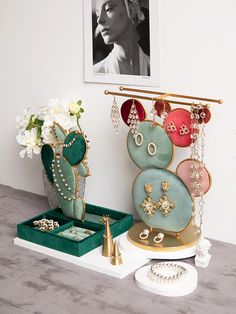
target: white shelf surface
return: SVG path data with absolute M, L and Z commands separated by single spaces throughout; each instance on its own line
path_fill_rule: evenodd
M 121 279 L 128 275 L 139 268 L 145 264 L 149 262 L 149 259 L 143 256 L 138 257 L 130 252 L 125 252 L 119 247 L 121 253 L 123 264 L 118 266 L 111 265 L 111 258 L 102 256 L 102 246 L 95 249 L 80 257 L 75 256 L 42 246 L 16 237 L 14 240 L 14 244 L 34 251 L 40 253 L 80 266 L 85 268 L 105 274 L 113 277 Z M 117 236 L 116 240 L 119 238 Z

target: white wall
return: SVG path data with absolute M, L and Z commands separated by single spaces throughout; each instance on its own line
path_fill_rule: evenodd
M 92 175 L 87 181 L 86 201 L 124 211 L 133 211 L 131 196 L 132 183 L 139 171 L 130 159 L 126 149 L 126 140 L 127 128 L 123 124 L 118 137 L 113 134 L 109 118 L 112 98 L 103 94 L 104 88 L 117 89 L 117 86 L 110 86 L 99 84 L 87 84 L 83 82 L 83 11 L 82 0 L 0 0 L 0 112 L 1 132 L 0 183 L 42 194 L 44 193 L 41 176 L 41 165 L 39 156 L 32 159 L 20 159 L 18 153 L 20 149 L 16 143 L 15 117 L 24 108 L 30 106 L 35 110 L 49 97 L 70 98 L 78 97 L 83 100 L 85 113 L 81 122 L 91 142 L 89 158 Z M 197 0 L 160 0 L 161 54 L 161 90 L 224 99 L 224 105 L 212 105 L 212 121 L 207 127 L 207 145 L 206 160 L 213 176 L 213 185 L 206 197 L 204 228 L 206 236 L 236 244 L 236 235 L 233 231 L 236 219 L 235 185 L 236 169 L 236 136 L 235 116 L 236 110 L 234 90 L 236 67 L 236 43 L 235 39 L 236 19 L 236 0 Z M 189 151 L 177 150 L 176 155 L 186 156 Z M 121 104 L 123 99 L 118 99 Z

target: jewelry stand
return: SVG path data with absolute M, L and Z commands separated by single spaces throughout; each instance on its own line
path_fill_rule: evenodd
M 205 167 L 203 158 L 204 154 L 204 125 L 209 121 L 211 116 L 208 104 L 186 102 L 170 99 L 165 97 L 183 98 L 193 100 L 223 104 L 222 100 L 213 99 L 169 93 L 136 89 L 120 86 L 120 92 L 105 91 L 106 95 L 129 97 L 132 105 L 127 101 L 122 105 L 121 112 L 123 120 L 130 128 L 127 140 L 127 145 L 130 156 L 133 161 L 141 170 L 134 183 L 133 190 L 134 206 L 143 222 L 137 224 L 130 229 L 127 234 L 120 237 L 119 242 L 121 248 L 125 251 L 135 254 L 141 254 L 147 258 L 166 259 L 175 259 L 191 257 L 196 255 L 196 246 L 201 236 L 203 209 L 203 196 L 208 190 L 210 186 L 210 176 Z M 167 169 L 172 160 L 173 152 L 170 145 L 170 139 L 172 144 L 181 147 L 190 147 L 191 153 L 191 161 L 185 160 L 183 165 L 174 173 Z M 152 121 L 148 120 L 144 109 L 136 99 L 143 99 L 152 101 L 152 108 L 151 113 L 153 117 Z M 185 106 L 191 106 L 191 110 L 179 109 L 171 110 L 169 103 Z M 162 95 L 158 97 L 152 97 L 123 93 L 125 91 L 147 94 Z M 156 121 L 156 115 L 163 119 L 163 126 L 159 125 Z M 201 141 L 201 152 L 197 151 L 199 137 Z M 167 224 L 162 218 L 170 217 L 171 223 Z M 201 180 L 204 176 L 208 179 L 203 187 Z M 178 215 L 174 208 L 178 208 L 182 211 L 183 215 Z M 113 116 L 112 122 L 116 132 L 116 120 Z M 172 209 L 175 216 L 168 216 Z M 198 129 L 203 125 L 201 134 Z M 157 107 L 155 102 L 164 107 Z M 144 155 L 147 148 L 149 155 Z M 154 186 L 157 181 L 160 186 Z M 194 197 L 200 197 L 197 202 Z M 173 193 L 172 186 L 176 187 Z M 186 200 L 182 205 L 181 200 Z M 195 210 L 198 203 L 199 209 Z M 157 140 L 161 141 L 162 147 Z M 131 106 L 135 107 L 136 112 Z M 180 118 L 180 110 L 182 115 Z M 156 129 L 156 133 L 152 130 Z M 155 158 L 151 159 L 155 154 Z

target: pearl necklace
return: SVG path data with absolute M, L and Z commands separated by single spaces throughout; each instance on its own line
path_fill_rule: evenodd
M 180 279 L 185 275 L 188 273 L 187 269 L 183 266 L 179 264 L 167 262 L 163 262 L 161 263 L 157 263 L 153 264 L 147 274 L 147 276 L 151 281 L 159 283 L 165 283 L 163 284 L 169 283 L 167 284 L 172 283 Z
M 62 172 L 60 164 L 60 157 L 56 157 L 56 161 L 54 158 L 52 161 L 51 170 L 52 168 L 53 177 L 55 184 L 55 186 L 57 190 L 64 199 L 69 201 L 74 200 L 76 199 L 75 195 L 71 195 L 71 187 L 69 185 L 66 181 Z M 61 189 L 62 185 L 63 184 L 70 193 L 70 195 L 68 196 L 67 196 L 63 193 Z M 55 167 L 59 168 L 58 171 L 58 172 L 60 175 L 60 177 L 57 177 L 55 173 Z M 55 164 L 56 162 L 56 166 Z M 60 181 L 60 185 L 59 183 Z

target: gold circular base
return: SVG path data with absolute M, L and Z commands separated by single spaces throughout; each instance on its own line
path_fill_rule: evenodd
M 128 238 L 131 243 L 140 248 L 151 251 L 167 252 L 174 251 L 182 250 L 196 245 L 198 238 L 194 232 L 194 228 L 191 222 L 189 224 L 184 230 L 178 233 L 173 233 L 155 229 L 154 228 L 150 229 L 144 222 L 140 222 L 132 227 L 128 232 Z M 153 238 L 160 232 L 164 233 L 164 238 L 162 242 L 158 244 L 154 243 Z M 150 230 L 149 237 L 144 240 L 140 240 L 139 235 L 145 228 Z

